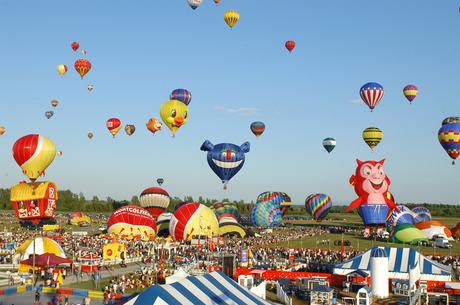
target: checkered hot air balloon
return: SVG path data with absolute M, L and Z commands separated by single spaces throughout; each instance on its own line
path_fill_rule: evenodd
M 453 159 L 452 164 L 455 165 L 455 159 L 459 156 L 460 152 L 460 123 L 449 123 L 451 124 L 446 124 L 441 127 L 438 132 L 438 139 L 441 145 L 450 157 Z
M 369 107 L 372 112 L 373 110 L 383 97 L 384 93 L 384 91 L 383 86 L 378 83 L 374 82 L 369 82 L 365 84 L 360 88 L 360 95 L 365 104 Z

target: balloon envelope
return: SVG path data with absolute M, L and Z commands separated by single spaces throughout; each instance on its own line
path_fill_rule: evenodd
M 360 95 L 365 104 L 369 107 L 371 111 L 373 110 L 383 97 L 384 93 L 384 91 L 383 86 L 378 83 L 372 82 L 371 82 L 364 84 L 360 89 Z
M 312 194 L 307 197 L 305 201 L 305 205 L 307 212 L 311 215 L 314 220 L 319 221 L 323 220 L 325 218 L 329 211 L 332 206 L 332 202 L 331 198 L 327 195 L 323 194 Z
M 250 128 L 252 132 L 256 137 L 257 138 L 259 138 L 260 134 L 261 136 L 265 130 L 265 125 L 263 122 L 257 121 L 252 123 L 251 122 Z
M 148 210 L 155 220 L 161 213 L 165 212 L 170 203 L 170 199 L 169 195 L 167 191 L 161 188 L 157 187 L 151 187 L 146 189 L 141 193 L 139 198 L 140 206 Z
M 162 123 L 155 118 L 150 118 L 147 123 L 146 126 L 147 129 L 154 134 L 156 133 L 154 132 L 160 131 L 162 127 Z
M 239 20 L 240 16 L 238 12 L 234 10 L 230 10 L 224 13 L 224 20 L 231 29 L 236 25 Z
M 442 125 L 444 125 L 452 123 L 460 123 L 460 117 L 449 117 L 445 118 L 442 122 Z
M 136 129 L 134 125 L 128 124 L 126 125 L 125 126 L 125 131 L 127 135 L 131 136 L 133 133 L 134 135 L 134 133 Z
M 395 208 L 392 212 L 389 218 L 388 219 L 387 223 L 392 226 L 398 226 L 404 224 L 411 224 L 411 225 L 415 224 L 415 216 L 413 212 L 410 209 L 403 205 L 399 205 L 397 206 L 399 209 L 399 213 Z
M 186 104 L 187 106 L 191 102 L 192 96 L 190 92 L 188 90 L 184 89 L 176 89 L 172 91 L 170 95 L 170 100 L 178 100 Z
M 256 203 L 251 212 L 250 218 L 253 225 L 259 227 L 279 227 L 282 223 L 282 216 L 280 208 L 278 203 L 272 200 L 261 201 Z
M 54 107 L 54 108 L 58 106 L 59 102 L 58 100 L 54 99 L 51 101 L 51 106 Z
M 174 136 L 177 131 L 181 126 L 186 124 L 188 115 L 188 108 L 186 104 L 178 100 L 169 100 L 163 104 L 160 108 L 160 114 L 163 121 L 166 125 L 172 132 Z
M 383 133 L 379 128 L 375 127 L 368 127 L 363 131 L 362 135 L 363 139 L 367 145 L 372 149 L 370 150 L 374 150 L 376 146 L 380 143 L 383 137 Z
M 94 135 L 92 134 L 94 133 L 89 132 L 87 135 L 88 138 L 91 139 L 92 139 Z
M 125 235 L 130 237 L 138 235 L 147 240 L 152 236 L 155 236 L 157 230 L 155 222 L 151 214 L 146 210 L 138 206 L 128 205 L 129 206 L 124 206 L 114 211 L 109 218 L 107 224 L 107 229 L 108 233 L 117 234 L 115 235 L 121 236 Z
M 169 225 L 169 230 L 170 234 L 175 240 L 182 241 L 190 240 L 194 236 L 203 236 L 211 237 L 219 234 L 219 225 L 216 217 L 210 208 L 198 203 L 188 203 L 183 205 L 173 213 Z
M 454 160 L 459 156 L 460 152 L 460 123 L 449 123 L 451 124 L 446 124 L 441 127 L 438 132 L 438 139 L 441 145 L 450 157 Z M 454 161 L 451 162 L 454 164 Z
M 45 112 L 45 116 L 48 120 L 49 119 L 54 115 L 54 111 L 47 111 Z
M 202 2 L 202 0 L 187 0 L 188 3 L 190 7 L 194 10 L 200 6 Z
M 106 126 L 109 131 L 113 136 L 114 138 L 121 128 L 122 122 L 117 118 L 111 118 L 106 121 Z
M 71 47 L 73 51 L 77 51 L 79 47 L 79 43 L 77 42 L 72 42 L 71 45 Z
M 67 66 L 63 64 L 59 64 L 57 67 L 57 71 L 61 77 L 65 75 L 64 74 L 68 71 L 68 67 Z
M 289 40 L 285 42 L 285 46 L 287 50 L 291 53 L 293 49 L 294 49 L 296 44 L 295 41 L 291 40 Z
M 75 70 L 78 72 L 82 79 L 91 69 L 91 63 L 86 59 L 79 59 L 75 61 L 74 66 Z
M 164 183 L 164 179 L 162 178 L 158 178 L 157 181 L 158 185 L 160 186 Z
M 403 93 L 407 100 L 411 103 L 416 97 L 418 93 L 418 89 L 417 86 L 413 85 L 408 85 L 404 87 L 403 92 Z
M 0 126 L 0 137 L 2 135 L 6 132 L 6 128 L 4 126 Z
M 324 148 L 325 148 L 328 153 L 329 153 L 335 148 L 336 144 L 336 140 L 333 138 L 325 138 L 322 143 Z

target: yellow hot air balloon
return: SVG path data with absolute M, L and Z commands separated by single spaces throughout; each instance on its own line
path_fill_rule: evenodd
M 227 24 L 231 29 L 236 25 L 239 20 L 240 16 L 238 12 L 234 10 L 230 10 L 224 13 L 224 19 Z
M 368 127 L 363 131 L 362 135 L 363 139 L 366 143 L 371 149 L 372 150 L 374 150 L 376 146 L 380 143 L 383 137 L 383 133 L 379 128 L 373 127 Z
M 178 100 L 169 100 L 161 106 L 160 110 L 160 114 L 163 121 L 166 125 L 172 132 L 174 137 L 176 132 L 182 125 L 186 124 L 188 115 L 188 108 L 186 104 Z
M 4 126 L 0 126 L 0 137 L 2 135 L 6 132 L 6 128 Z
M 60 75 L 62 78 L 66 72 L 67 72 L 68 68 L 67 66 L 63 64 L 59 64 L 57 67 L 57 71 Z

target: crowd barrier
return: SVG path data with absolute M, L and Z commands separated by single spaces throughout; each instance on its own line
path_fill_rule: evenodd
M 81 289 L 65 288 L 61 288 L 43 287 L 42 289 L 42 293 L 47 294 L 55 294 L 70 295 L 78 297 L 89 297 L 92 299 L 104 299 L 104 293 L 100 291 L 89 290 Z M 0 289 L 0 295 L 12 295 L 29 291 L 33 291 L 33 285 L 30 284 L 26 285 L 22 285 L 15 287 L 9 287 Z M 115 299 L 120 299 L 128 297 L 120 294 L 115 295 Z

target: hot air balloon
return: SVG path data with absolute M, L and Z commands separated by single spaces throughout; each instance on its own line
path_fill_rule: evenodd
M 224 20 L 231 29 L 236 25 L 239 20 L 240 16 L 238 12 L 234 10 L 230 10 L 224 13 Z
M 159 186 L 160 186 L 164 183 L 164 179 L 163 178 L 159 178 L 156 180 Z
M 81 51 L 82 55 L 86 55 L 87 53 L 87 51 L 85 50 L 83 50 Z
M 58 100 L 54 99 L 51 101 L 51 106 L 55 108 L 58 106 L 59 102 Z
M 88 226 L 92 223 L 91 219 L 88 215 L 83 212 L 75 212 L 70 215 L 69 221 L 71 225 L 76 226 L 84 227 Z
M 90 84 L 87 86 L 87 90 L 91 92 L 94 88 L 94 85 Z
M 87 135 L 88 138 L 91 139 L 92 139 L 94 135 L 93 134 L 92 132 L 89 132 Z
M 62 78 L 67 71 L 68 71 L 68 67 L 67 66 L 63 64 L 59 64 L 57 67 L 57 71 L 60 75 Z
M 398 212 L 395 208 L 390 215 L 390 216 L 387 221 L 387 224 L 393 226 L 398 226 L 402 224 L 411 224 L 411 225 L 415 224 L 415 216 L 413 212 L 407 207 L 403 205 L 397 205 L 397 206 L 399 210 Z
M 333 138 L 325 138 L 322 143 L 325 150 L 329 153 L 335 148 L 336 144 L 336 140 Z
M 141 193 L 139 198 L 140 206 L 146 209 L 152 216 L 155 220 L 161 213 L 165 212 L 169 205 L 170 199 L 169 195 L 166 190 L 158 187 L 151 187 L 146 189 Z
M 265 130 L 265 125 L 263 122 L 257 121 L 252 123 L 251 122 L 250 128 L 252 132 L 256 137 L 258 139 L 260 135 L 262 135 Z
M 71 47 L 73 51 L 77 51 L 79 47 L 79 43 L 77 42 L 72 42 L 71 45 Z
M 450 157 L 453 159 L 452 164 L 455 165 L 455 159 L 459 156 L 460 152 L 460 123 L 449 123 L 451 124 L 446 124 L 441 127 L 438 132 L 438 139 L 441 145 Z
M 166 125 L 172 132 L 174 137 L 176 132 L 181 126 L 186 124 L 188 115 L 188 108 L 186 104 L 180 101 L 176 100 L 169 100 L 160 107 L 160 114 L 163 121 Z
M 374 150 L 376 146 L 380 143 L 383 137 L 383 133 L 379 128 L 373 127 L 368 127 L 363 131 L 362 135 L 363 139 L 366 143 L 371 149 L 372 150 Z
M 156 227 L 155 221 L 150 213 L 145 209 L 138 206 L 128 205 L 120 208 L 114 211 L 109 218 L 107 224 L 107 229 L 108 233 L 115 234 L 119 236 L 126 236 L 130 237 L 139 236 L 143 239 L 147 240 L 156 235 L 157 228 Z
M 280 208 L 278 203 L 277 203 L 272 200 L 257 202 L 251 211 L 250 219 L 253 225 L 259 227 L 279 227 L 282 223 L 282 216 Z
M 47 111 L 45 112 L 45 116 L 48 120 L 49 119 L 54 115 L 54 111 Z
M 281 213 L 284 218 L 285 213 L 291 208 L 292 204 L 292 201 L 289 195 L 283 192 L 280 192 L 283 198 L 281 203 L 280 204 Z
M 60 149 L 57 153 L 58 157 L 61 157 L 63 154 L 61 150 Z
M 294 49 L 296 45 L 295 41 L 291 40 L 289 40 L 285 42 L 285 46 L 286 48 L 289 52 L 290 53 L 291 53 L 293 49 Z
M 221 202 L 215 202 L 211 207 L 211 208 L 215 214 L 218 220 L 218 221 L 223 218 L 232 218 L 236 220 L 237 222 L 241 220 L 241 215 L 236 205 L 229 202 L 219 203 Z
M 184 89 L 176 89 L 172 91 L 170 95 L 170 100 L 178 100 L 184 103 L 188 106 L 191 101 L 192 97 L 191 93 L 188 90 Z
M 416 97 L 418 92 L 418 90 L 417 86 L 413 85 L 408 85 L 404 87 L 403 92 L 404 96 L 406 97 L 410 104 Z
M 328 195 L 322 194 L 311 194 L 306 198 L 305 202 L 305 206 L 307 211 L 312 217 L 315 221 L 320 221 L 324 219 L 328 213 L 332 205 L 332 201 L 330 197 Z
M 202 0 L 187 0 L 188 3 L 190 7 L 194 10 L 199 7 L 202 2 Z
M 221 0 L 213 0 L 216 5 L 220 4 Z
M 460 117 L 449 117 L 445 118 L 442 122 L 442 125 L 444 125 L 452 123 L 460 123 Z
M 6 128 L 4 126 L 0 126 L 0 137 L 2 135 L 6 132 Z
M 156 118 L 150 118 L 146 125 L 147 128 L 154 136 L 155 132 L 156 132 L 161 130 L 162 124 L 163 123 L 159 122 Z
M 125 126 L 125 131 L 127 135 L 131 136 L 133 133 L 134 135 L 134 133 L 136 129 L 134 125 L 128 124 L 126 125 Z
M 75 70 L 78 72 L 82 79 L 91 69 L 91 63 L 86 59 L 79 59 L 75 61 L 74 66 Z
M 18 165 L 20 166 L 24 174 L 33 182 L 41 175 L 44 174 L 46 168 L 51 164 L 55 157 L 56 153 L 56 149 L 53 142 L 49 139 L 43 136 L 36 134 L 29 134 L 18 139 L 13 146 L 13 156 Z
M 384 91 L 383 86 L 378 83 L 372 82 L 371 82 L 364 84 L 360 89 L 360 95 L 365 104 L 369 107 L 372 112 L 373 110 L 383 97 L 384 93 Z
M 115 137 L 115 136 L 119 131 L 121 127 L 122 123 L 118 118 L 111 118 L 106 121 L 106 126 L 110 133 Z
M 156 220 L 156 224 L 158 232 L 157 231 L 157 236 L 161 237 L 165 237 L 169 236 L 169 224 L 172 217 L 172 213 L 163 213 L 159 215 Z
M 430 211 L 425 207 L 421 206 L 417 206 L 413 208 L 412 211 L 414 215 L 414 219 L 415 223 L 417 223 L 431 221 L 432 218 L 431 215 Z
M 176 241 L 186 241 L 192 239 L 193 236 L 204 236 L 211 237 L 219 234 L 219 225 L 216 217 L 211 209 L 200 203 L 188 203 L 183 205 L 174 212 L 169 224 L 169 233 Z
M 216 175 L 221 179 L 225 190 L 229 181 L 243 167 L 245 160 L 245 153 L 248 153 L 250 149 L 250 142 L 245 142 L 240 146 L 230 143 L 221 143 L 214 146 L 210 141 L 206 140 L 202 145 L 200 149 L 203 151 L 207 151 L 207 160 L 209 165 Z

